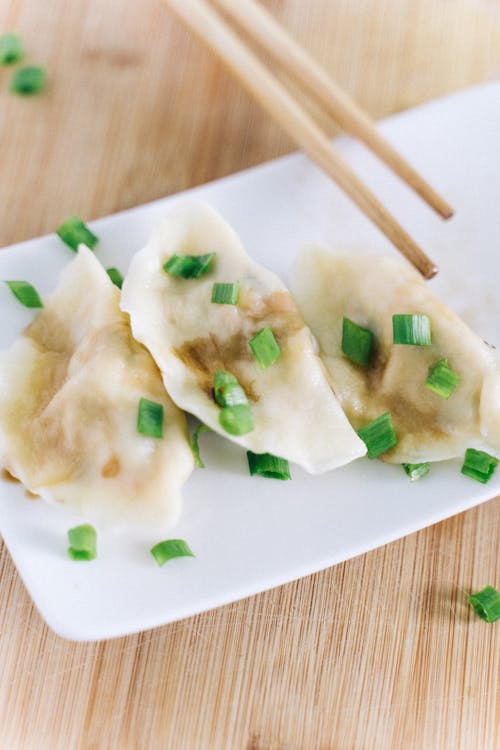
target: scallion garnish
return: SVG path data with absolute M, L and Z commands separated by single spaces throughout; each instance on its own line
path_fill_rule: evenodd
M 490 480 L 498 464 L 498 459 L 484 451 L 469 448 L 466 451 L 463 465 L 461 469 L 461 473 L 474 479 L 484 484 Z
M 484 620 L 489 623 L 493 623 L 500 618 L 500 592 L 496 591 L 492 586 L 487 586 L 475 594 L 472 594 L 468 599 L 469 604 L 473 607 L 477 614 Z
M 71 216 L 62 223 L 56 231 L 59 237 L 70 247 L 76 252 L 81 243 L 92 249 L 96 246 L 98 239 L 78 216 Z
M 181 539 L 168 539 L 160 542 L 153 546 L 150 551 L 160 567 L 168 561 L 175 558 L 188 556 L 193 557 L 195 556 L 185 541 Z
M 88 561 L 96 558 L 96 531 L 91 525 L 85 524 L 73 528 L 67 531 L 69 542 L 68 555 L 72 560 L 83 561 Z
M 119 270 L 115 267 L 111 267 L 106 269 L 107 274 L 113 283 L 121 290 L 123 283 L 123 277 Z
M 411 481 L 415 481 L 425 476 L 429 473 L 430 469 L 430 463 L 426 462 L 422 463 L 418 463 L 414 464 L 403 463 L 402 466 L 407 475 Z
M 248 342 L 260 369 L 264 370 L 274 363 L 279 357 L 281 353 L 280 348 L 277 343 L 273 333 L 270 327 L 266 327 L 262 329 L 252 338 Z
M 199 436 L 205 432 L 210 431 L 210 428 L 204 424 L 200 424 L 196 430 L 193 433 L 190 440 L 190 445 L 191 449 L 196 465 L 200 468 L 205 468 L 205 464 L 203 462 L 201 458 L 199 446 Z
M 429 373 L 425 382 L 425 386 L 443 398 L 448 399 L 453 393 L 461 379 L 459 374 L 449 368 L 447 359 L 442 359 L 429 369 Z
M 223 304 L 236 305 L 238 301 L 240 283 L 237 281 L 230 283 L 223 283 L 217 282 L 213 283 L 211 299 L 212 303 Z
M 224 407 L 220 410 L 219 418 L 219 422 L 225 431 L 235 436 L 240 436 L 251 432 L 254 428 L 254 421 L 252 412 L 248 404 L 242 404 L 240 405 Z
M 24 50 L 22 41 L 18 35 L 7 33 L 0 36 L 0 65 L 6 66 L 20 62 L 24 56 Z
M 393 344 L 413 345 L 428 346 L 432 344 L 431 335 L 431 328 L 429 315 L 421 314 L 396 314 L 392 316 L 393 326 Z
M 247 451 L 247 456 L 250 475 L 259 475 L 263 477 L 283 480 L 287 480 L 291 479 L 289 464 L 287 460 L 268 453 L 260 454 L 256 454 L 251 451 Z
M 30 96 L 38 93 L 44 88 L 46 80 L 46 72 L 44 68 L 37 66 L 28 66 L 16 70 L 12 78 L 10 86 L 10 92 L 22 96 Z
M 163 270 L 168 274 L 186 279 L 197 278 L 209 272 L 213 264 L 213 260 L 216 256 L 215 252 L 203 255 L 197 256 L 177 254 L 172 255 L 168 261 L 163 266 Z
M 138 432 L 146 436 L 156 438 L 163 438 L 163 405 L 145 398 L 141 398 L 139 402 L 137 421 L 137 428 Z
M 43 303 L 37 291 L 29 282 L 23 281 L 5 281 L 5 282 L 20 303 L 29 308 L 43 308 Z
M 368 329 L 362 327 L 344 316 L 342 324 L 342 339 L 341 348 L 343 353 L 353 362 L 360 365 L 368 365 L 370 361 L 372 353 L 374 337 L 373 333 Z
M 223 407 L 231 407 L 239 405 L 248 405 L 248 400 L 244 390 L 239 383 L 236 377 L 230 372 L 223 370 L 217 370 L 214 375 L 214 393 L 216 402 Z
M 358 430 L 358 434 L 365 443 L 368 454 L 368 458 L 372 459 L 377 457 L 396 445 L 397 439 L 390 413 L 388 412 L 383 414 Z

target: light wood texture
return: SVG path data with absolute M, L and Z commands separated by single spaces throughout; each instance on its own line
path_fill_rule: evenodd
M 278 80 L 242 42 L 226 23 L 205 0 L 166 0 L 167 4 L 190 29 L 220 58 L 237 79 L 253 96 L 266 112 L 270 114 L 283 129 L 341 188 L 358 207 L 386 236 L 395 246 L 420 272 L 426 280 L 432 278 L 437 272 L 437 267 L 411 237 L 339 155 L 328 138 L 304 109 Z
M 225 11 L 227 15 L 238 23 L 242 31 L 247 34 L 278 63 L 285 74 L 293 80 L 297 81 L 308 94 L 316 99 L 319 103 L 344 130 L 364 143 L 444 218 L 450 218 L 454 212 L 451 207 L 392 146 L 377 130 L 371 119 L 318 63 L 287 31 L 265 7 L 257 0 L 211 0 L 217 7 Z
M 500 500 L 495 501 L 327 571 L 239 603 L 143 634 L 100 644 L 70 644 L 52 634 L 35 611 L 3 546 L 0 555 L 0 748 L 12 750 L 227 750 L 497 750 L 500 746 L 499 629 L 472 617 L 464 601 L 466 593 L 489 583 L 500 585 Z M 5 0 L 0 6 L 0 28 L 21 32 L 33 62 L 48 66 L 50 86 L 39 99 L 19 100 L 5 93 L 11 71 L 0 68 L 0 245 L 52 231 L 62 217 L 75 212 L 89 219 L 212 179 L 292 150 L 291 141 L 248 97 L 212 57 L 157 0 L 71 0 Z M 267 6 L 374 118 L 500 74 L 500 5 L 494 0 L 268 0 Z

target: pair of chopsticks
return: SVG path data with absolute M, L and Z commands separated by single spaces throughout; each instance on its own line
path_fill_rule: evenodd
M 171 8 L 185 24 L 203 40 L 261 105 L 314 161 L 330 176 L 361 210 L 420 272 L 426 280 L 432 278 L 439 269 L 337 153 L 326 135 L 284 86 L 244 44 L 241 39 L 215 9 L 214 5 L 236 24 L 278 63 L 283 70 L 319 101 L 344 129 L 362 141 L 433 208 L 444 219 L 451 217 L 454 211 L 376 130 L 371 120 L 325 72 L 285 31 L 263 7 L 253 0 L 185 0 L 165 0 Z

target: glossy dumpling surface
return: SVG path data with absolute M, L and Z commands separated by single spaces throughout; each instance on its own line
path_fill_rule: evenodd
M 185 418 L 166 394 L 159 371 L 149 353 L 132 338 L 128 319 L 119 309 L 119 292 L 93 254 L 82 245 L 77 256 L 63 272 L 57 288 L 46 301 L 43 309 L 12 347 L 0 355 L 0 459 L 9 472 L 23 482 L 30 491 L 75 510 L 89 520 L 115 524 L 140 523 L 168 525 L 178 518 L 181 501 L 180 489 L 194 466 L 186 434 Z M 137 430 L 138 403 L 142 397 L 162 404 L 164 411 L 164 438 L 156 439 L 139 434 Z
M 122 308 L 129 313 L 134 336 L 149 349 L 161 370 L 167 390 L 177 405 L 195 415 L 213 429 L 256 453 L 268 452 L 299 464 L 311 472 L 320 472 L 344 464 L 365 453 L 365 446 L 350 426 L 328 383 L 309 330 L 284 284 L 273 274 L 250 259 L 234 231 L 208 206 L 198 205 L 185 207 L 171 214 L 157 230 L 147 246 L 134 257 L 123 287 Z M 235 376 L 247 395 L 254 420 L 254 429 L 241 437 L 227 434 L 219 423 L 220 407 L 214 400 L 213 387 L 214 373 L 222 368 Z M 175 254 L 200 255 L 216 253 L 211 270 L 198 278 L 178 278 L 165 272 L 162 267 Z M 266 326 L 271 329 L 281 351 L 277 360 L 266 369 L 260 369 L 249 346 L 249 340 Z M 240 284 L 238 304 L 217 304 L 211 301 L 213 282 L 231 283 L 236 281 Z
M 318 248 L 302 251 L 295 266 L 292 288 L 305 319 L 318 340 L 321 356 L 329 373 L 332 385 L 352 425 L 357 429 L 386 412 L 390 412 L 398 440 L 397 446 L 381 457 L 387 461 L 412 463 L 462 456 L 467 447 L 483 447 L 487 444 L 498 452 L 500 448 L 500 383 L 497 354 L 440 301 L 420 275 L 401 259 L 390 257 L 334 253 Z M 375 349 L 371 362 L 366 366 L 354 364 L 341 352 L 343 316 L 375 333 Z M 430 317 L 432 341 L 431 346 L 393 345 L 392 314 L 424 314 Z M 445 400 L 424 385 L 430 370 L 440 359 L 447 359 L 449 367 L 460 375 L 460 382 L 450 397 Z

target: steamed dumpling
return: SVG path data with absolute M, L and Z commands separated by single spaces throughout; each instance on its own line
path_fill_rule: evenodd
M 212 209 L 203 205 L 182 209 L 168 217 L 155 233 L 147 246 L 134 257 L 123 287 L 121 308 L 129 313 L 134 336 L 148 348 L 162 372 L 166 388 L 177 405 L 194 414 L 211 428 L 256 453 L 271 453 L 295 462 L 314 474 L 336 467 L 365 454 L 365 446 L 350 426 L 327 382 L 322 365 L 315 351 L 312 337 L 287 289 L 277 277 L 251 260 L 234 232 Z M 221 408 L 214 400 L 214 373 L 223 369 L 235 376 L 248 398 L 255 428 L 241 436 L 229 435 L 219 423 Z M 198 256 L 216 252 L 211 270 L 197 278 L 179 278 L 166 273 L 162 267 L 175 254 Z M 281 351 L 280 356 L 266 369 L 260 369 L 247 342 L 266 326 L 271 329 Z M 238 304 L 218 304 L 211 301 L 213 282 L 229 283 L 240 282 Z
M 292 289 L 306 321 L 318 340 L 321 356 L 329 373 L 332 385 L 352 425 L 357 429 L 386 412 L 390 412 L 398 441 L 394 448 L 381 457 L 386 461 L 415 463 L 463 456 L 467 447 L 480 447 L 485 443 L 500 452 L 500 380 L 497 353 L 476 335 L 450 310 L 442 304 L 419 274 L 403 260 L 389 257 L 336 254 L 314 247 L 301 253 L 295 268 Z M 355 365 L 341 351 L 343 316 L 372 331 L 375 337 L 375 351 L 368 366 Z M 431 320 L 432 346 L 393 345 L 392 314 L 426 314 Z M 447 359 L 449 367 L 460 376 L 460 382 L 450 397 L 445 399 L 424 385 L 431 367 L 442 359 Z
M 84 246 L 80 246 L 78 255 L 62 273 L 58 287 L 46 301 L 43 309 L 12 347 L 0 355 L 0 459 L 11 474 L 21 480 L 30 491 L 67 506 L 91 520 L 119 523 L 136 522 L 167 524 L 174 522 L 179 514 L 181 500 L 180 489 L 193 468 L 193 459 L 186 437 L 185 418 L 166 394 L 158 369 L 147 351 L 132 338 L 127 318 L 119 309 L 119 292 L 93 254 Z M 138 404 L 141 397 L 162 404 L 164 411 L 164 439 L 147 437 L 137 431 Z

